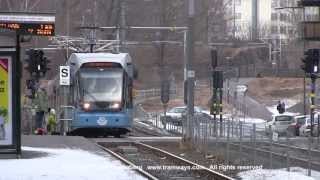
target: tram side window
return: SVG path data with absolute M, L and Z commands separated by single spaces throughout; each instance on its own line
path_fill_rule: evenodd
M 78 80 L 75 78 L 74 82 L 75 81 L 73 84 L 73 104 L 76 104 L 78 101 L 77 102 L 78 98 L 78 89 L 79 87 Z
M 128 107 L 131 108 L 133 107 L 133 96 L 132 92 L 133 90 L 133 86 L 132 88 L 133 84 L 132 79 L 128 78 L 128 86 L 127 90 L 128 94 L 127 92 L 128 96 L 127 100 L 128 104 Z
M 68 99 L 69 105 L 72 105 L 73 104 L 73 100 L 74 92 L 73 94 L 74 88 L 71 84 L 71 86 L 69 86 L 69 90 L 68 88 L 69 92 L 67 96 L 69 97 L 67 97 Z

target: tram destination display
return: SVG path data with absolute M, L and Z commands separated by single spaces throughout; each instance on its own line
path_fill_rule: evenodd
M 22 14 L 0 13 L 0 28 L 4 29 L 8 29 L 17 31 L 19 34 L 24 35 L 28 35 L 47 36 L 54 36 L 55 34 L 55 18 L 54 16 L 43 14 L 45 15 Z

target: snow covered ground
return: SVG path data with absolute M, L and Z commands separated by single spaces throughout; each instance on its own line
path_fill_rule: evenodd
M 254 124 L 254 123 L 259 124 L 260 123 L 264 123 L 267 121 L 262 119 L 256 118 L 247 117 L 245 118 L 241 117 L 240 119 L 239 117 L 239 120 L 245 123 L 249 123 Z
M 285 108 L 288 109 L 293 106 L 300 102 L 299 100 L 289 99 L 282 99 L 284 100 L 280 100 L 285 103 Z M 277 110 L 277 103 L 276 105 L 267 107 L 267 108 L 273 115 L 277 115 L 279 114 Z M 286 114 L 297 115 L 297 113 L 294 113 L 286 112 Z
M 63 180 L 61 179 L 70 180 L 100 180 L 102 179 L 111 180 L 115 179 L 120 180 L 135 180 L 146 179 L 139 175 L 134 171 L 121 163 L 110 156 L 100 156 L 83 150 L 65 149 L 34 148 L 31 147 L 22 147 L 23 151 L 29 151 L 48 154 L 46 156 L 29 159 L 10 159 L 6 160 L 0 159 L 0 180 Z
M 238 174 L 241 178 L 243 180 L 319 180 L 320 178 L 320 172 L 314 171 L 312 171 L 311 176 L 312 177 L 307 176 L 308 171 L 305 169 L 298 167 L 291 167 L 289 172 L 284 169 L 269 170 L 267 169 L 259 169 L 248 171 L 242 172 Z

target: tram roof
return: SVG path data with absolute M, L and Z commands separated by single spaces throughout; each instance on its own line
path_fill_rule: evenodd
M 92 62 L 111 62 L 120 63 L 123 68 L 126 69 L 127 69 L 127 63 L 131 63 L 131 58 L 129 54 L 127 53 L 120 53 L 116 54 L 110 53 L 73 53 L 70 57 L 67 63 L 67 65 L 70 65 L 75 66 L 76 69 L 78 69 L 83 65 L 81 64 Z

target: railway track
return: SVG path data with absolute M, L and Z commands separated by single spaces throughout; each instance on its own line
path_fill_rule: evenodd
M 288 152 L 288 148 L 283 145 L 274 143 L 271 150 L 269 146 L 256 146 L 256 147 L 249 145 L 241 145 L 242 151 L 244 153 L 246 153 L 250 155 L 255 154 L 256 154 L 256 156 L 260 155 L 260 157 L 269 157 L 270 159 L 270 154 L 274 159 L 278 159 L 278 161 L 290 161 L 291 166 L 292 164 L 297 165 L 303 167 L 308 168 L 308 166 L 315 170 L 320 171 L 320 161 L 316 158 L 318 158 L 319 152 L 317 151 L 311 151 L 310 158 L 306 149 L 299 148 L 295 149 L 297 151 L 289 151 L 289 155 L 287 152 Z M 229 144 L 235 148 L 232 149 L 236 150 L 240 150 L 240 144 L 236 143 L 231 143 Z
M 123 143 L 97 143 L 100 147 L 125 163 L 144 176 L 149 179 L 169 180 L 173 179 L 200 180 L 231 180 L 232 178 L 227 176 L 185 159 L 163 150 L 138 142 L 125 142 Z

